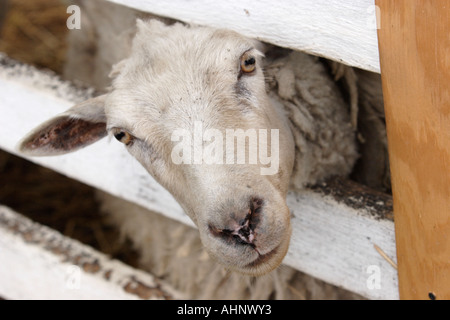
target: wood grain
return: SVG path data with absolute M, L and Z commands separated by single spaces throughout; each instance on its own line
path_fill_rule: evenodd
M 377 0 L 377 4 L 380 8 L 381 28 L 378 32 L 379 36 L 380 60 L 384 96 L 392 179 L 399 276 L 400 298 L 405 299 L 450 299 L 450 89 L 450 2 L 446 0 Z

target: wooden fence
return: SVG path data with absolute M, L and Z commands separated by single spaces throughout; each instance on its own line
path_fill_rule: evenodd
M 380 0 L 377 8 L 373 0 L 343 1 L 286 0 L 282 1 L 237 1 L 181 0 L 169 1 L 145 0 L 111 0 L 147 12 L 188 22 L 230 29 L 278 45 L 304 51 L 375 72 L 380 72 L 377 37 L 377 12 L 380 38 L 381 67 L 387 105 L 390 152 L 393 156 L 392 172 L 396 215 L 396 230 L 393 223 L 392 198 L 348 181 L 336 180 L 300 193 L 289 193 L 287 201 L 293 215 L 293 231 L 290 249 L 283 263 L 318 278 L 373 299 L 399 299 L 396 264 L 396 235 L 399 240 L 400 273 L 404 288 L 401 297 L 448 298 L 450 246 L 445 237 L 449 226 L 449 105 L 448 86 L 450 82 L 448 53 L 450 48 L 447 34 L 450 8 L 441 1 L 406 1 L 391 2 Z M 31 158 L 29 160 L 53 169 L 70 177 L 129 200 L 189 225 L 193 224 L 169 193 L 164 189 L 114 140 L 104 140 L 75 153 L 57 157 Z M 39 123 L 63 111 L 93 92 L 88 90 L 81 90 L 55 76 L 15 62 L 4 56 L 0 56 L 0 148 L 17 155 L 15 147 L 20 138 Z M 9 241 L 0 241 L 0 258 L 9 261 L 0 267 L 0 275 L 10 273 L 24 260 L 20 254 L 8 254 Z M 9 227 L 11 221 L 23 219 L 4 207 L 0 213 L 0 240 L 17 237 L 17 230 Z M 0 284 L 0 295 L 7 295 L 14 282 L 15 277 L 5 277 Z M 21 242 L 23 255 L 32 250 L 46 250 L 31 242 Z M 418 48 L 408 32 L 423 33 L 424 40 Z M 27 289 L 15 287 L 12 298 L 28 297 Z M 410 142 L 418 148 L 407 154 L 408 162 L 402 152 Z M 63 264 L 62 258 L 47 250 L 48 258 Z M 410 17 L 422 9 L 427 10 L 424 19 Z M 423 87 L 422 75 L 434 85 Z M 120 279 L 111 290 L 125 287 Z M 420 32 L 413 28 L 414 23 L 421 23 Z M 426 155 L 425 159 L 430 165 L 425 167 L 420 157 Z M 411 276 L 417 285 L 406 284 Z M 421 73 L 413 73 L 418 63 Z M 406 47 L 397 46 L 406 39 Z M 441 51 L 439 41 L 447 46 Z M 405 95 L 411 89 L 416 95 Z M 431 108 L 417 111 L 423 105 Z M 431 174 L 427 174 L 428 167 L 433 167 Z M 440 20 L 442 27 L 434 27 Z M 415 50 L 421 55 L 409 54 Z M 87 297 L 80 291 L 78 297 Z M 417 134 L 425 134 L 420 140 Z M 429 253 L 433 259 L 426 260 Z M 124 296 L 122 291 L 116 297 Z

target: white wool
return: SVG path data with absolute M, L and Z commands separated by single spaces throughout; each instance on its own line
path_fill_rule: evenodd
M 285 58 L 279 59 L 266 66 L 267 76 L 275 80 L 270 83 L 270 96 L 281 104 L 288 114 L 296 145 L 296 157 L 294 171 L 291 181 L 292 187 L 301 188 L 309 184 L 314 184 L 334 175 L 345 175 L 349 174 L 357 157 L 354 129 L 350 121 L 349 106 L 344 102 L 340 91 L 323 64 L 316 58 L 300 52 L 293 52 Z

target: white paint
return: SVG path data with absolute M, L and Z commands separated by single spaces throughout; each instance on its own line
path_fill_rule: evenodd
M 394 225 L 393 221 L 383 220 L 378 221 L 365 214 L 364 210 L 358 211 L 337 202 L 330 197 L 324 197 L 319 194 L 307 190 L 300 194 L 289 193 L 287 202 L 293 213 L 292 226 L 293 230 L 290 249 L 285 259 L 285 263 L 299 270 L 330 283 L 337 285 L 372 299 L 398 299 L 398 288 L 397 271 L 386 261 L 379 254 L 374 247 L 376 243 L 388 256 L 395 259 L 396 255 Z M 367 281 L 370 276 L 367 272 L 368 266 L 378 266 L 380 270 L 380 277 L 381 289 L 373 290 L 367 286 Z
M 181 298 L 181 295 L 149 274 L 132 268 L 116 260 L 113 260 L 89 247 L 66 237 L 51 229 L 37 224 L 5 207 L 0 206 L 0 262 L 0 296 L 9 299 L 53 299 L 83 299 L 134 300 L 140 298 L 136 295 L 125 291 L 124 287 L 129 283 L 140 283 L 152 287 L 157 287 L 168 293 L 175 298 Z M 87 261 L 95 261 L 100 268 L 98 272 L 90 273 L 66 260 L 80 255 Z M 62 254 L 55 253 L 48 248 L 56 243 L 66 251 Z M 27 241 L 27 236 L 32 237 L 34 241 Z M 109 279 L 105 278 L 108 273 Z
M 222 1 L 206 0 L 174 0 L 170 1 L 148 0 L 108 0 L 110 1 L 158 15 L 168 17 L 190 23 L 234 30 L 244 35 L 277 45 L 303 51 L 374 72 L 380 72 L 376 24 L 374 0 L 282 0 L 278 1 L 264 0 L 249 0 L 245 1 L 235 0 Z
M 372 245 L 377 244 L 388 256 L 395 259 L 396 253 L 393 221 L 377 220 L 364 210 L 354 210 L 331 199 L 306 189 L 303 193 L 290 193 L 287 200 L 294 216 L 292 220 L 293 233 L 290 248 L 284 263 L 318 278 L 373 299 L 398 299 L 398 290 L 397 273 L 378 253 Z M 29 160 L 53 169 L 75 179 L 128 200 L 192 226 L 193 224 L 170 194 L 157 183 L 123 147 L 120 143 L 114 140 L 103 139 L 102 141 L 74 153 L 56 157 L 29 158 Z M 54 88 L 45 84 L 51 83 L 56 84 L 58 80 L 33 69 L 23 72 L 12 72 L 0 64 L 0 148 L 15 154 L 15 145 L 30 130 L 45 120 L 65 110 L 77 99 L 73 98 L 69 101 L 58 97 L 61 91 L 71 97 L 75 96 L 68 93 L 67 84 L 62 83 Z M 369 275 L 366 271 L 369 265 L 380 266 L 381 289 L 372 290 L 366 285 Z

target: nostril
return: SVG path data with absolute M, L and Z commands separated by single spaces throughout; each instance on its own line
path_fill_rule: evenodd
M 247 224 L 243 226 L 242 227 L 235 231 L 234 232 L 233 234 L 238 234 L 238 235 L 243 237 L 248 238 L 253 234 L 253 230 L 248 227 L 248 224 Z
M 256 197 L 252 197 L 249 202 L 244 214 L 239 215 L 244 218 L 238 220 L 234 213 L 229 216 L 234 218 L 224 226 L 220 228 L 210 224 L 208 225 L 210 233 L 215 237 L 217 237 L 229 243 L 250 245 L 255 247 L 254 243 L 256 235 L 255 230 L 261 219 L 261 215 L 264 202 L 262 199 Z
M 209 224 L 209 229 L 212 235 L 230 244 L 235 244 L 250 245 L 254 247 L 253 240 L 254 242 L 255 236 L 253 231 L 247 227 L 240 227 L 234 230 L 217 228 Z
M 221 229 L 216 227 L 211 224 L 208 224 L 208 228 L 211 234 L 215 237 L 222 237 L 224 233 L 225 235 L 227 232 L 227 230 L 225 229 Z

